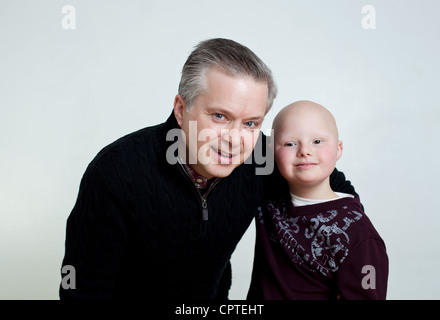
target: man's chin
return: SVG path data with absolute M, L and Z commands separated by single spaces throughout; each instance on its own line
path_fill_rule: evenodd
M 213 177 L 222 178 L 229 176 L 238 165 L 239 164 L 211 164 L 207 166 L 206 165 L 205 169 L 209 176 Z

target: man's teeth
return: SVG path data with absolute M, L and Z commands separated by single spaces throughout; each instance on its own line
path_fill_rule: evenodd
M 217 152 L 222 156 L 231 158 L 233 156 L 228 153 L 224 153 L 220 151 L 221 152 Z

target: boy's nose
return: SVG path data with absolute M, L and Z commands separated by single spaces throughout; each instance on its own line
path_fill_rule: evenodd
M 298 146 L 298 152 L 297 154 L 300 158 L 301 157 L 311 156 L 312 154 L 310 147 L 308 145 L 300 144 L 299 148 Z

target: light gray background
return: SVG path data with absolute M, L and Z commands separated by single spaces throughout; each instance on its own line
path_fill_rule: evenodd
M 265 130 L 270 128 L 273 117 L 283 106 L 300 99 L 313 100 L 329 108 L 336 117 L 345 149 L 338 166 L 354 184 L 369 216 L 386 243 L 390 261 L 388 299 L 440 299 L 440 257 L 438 231 L 440 220 L 436 197 L 438 193 L 440 116 L 439 58 L 440 2 L 436 0 L 361 0 L 181 1 L 23 1 L 1 0 L 0 8 L 0 299 L 57 299 L 61 263 L 64 252 L 65 223 L 76 198 L 81 177 L 87 165 L 101 148 L 123 135 L 144 127 L 163 122 L 171 112 L 183 64 L 195 44 L 204 39 L 215 37 L 231 38 L 248 46 L 272 68 L 279 86 L 279 95 L 263 126 Z M 250 277 L 255 233 L 253 224 L 240 243 L 233 257 L 233 284 L 230 299 L 245 299 Z M 63 4 L 76 7 L 76 30 L 64 30 L 61 25 Z M 361 25 L 363 5 L 373 5 L 376 10 L 376 30 L 364 30 Z

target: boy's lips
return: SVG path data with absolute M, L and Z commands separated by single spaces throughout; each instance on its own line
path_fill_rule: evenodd
M 313 167 L 317 165 L 317 163 L 311 162 L 300 162 L 302 163 L 295 164 L 295 167 L 303 169 L 305 169 Z

